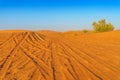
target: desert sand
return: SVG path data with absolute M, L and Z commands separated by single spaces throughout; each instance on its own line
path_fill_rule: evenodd
M 0 80 L 120 80 L 120 31 L 115 31 L 99 33 L 82 34 L 81 32 L 77 31 L 60 32 L 50 31 L 38 31 L 12 30 L 9 30 L 5 31 L 0 31 Z

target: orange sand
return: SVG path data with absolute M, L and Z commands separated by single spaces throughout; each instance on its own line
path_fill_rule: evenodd
M 0 80 L 120 80 L 120 31 L 115 31 L 100 33 L 83 34 L 79 31 L 72 31 L 61 33 L 63 32 L 45 31 L 15 31 L 9 30 L 11 31 L 0 31 Z

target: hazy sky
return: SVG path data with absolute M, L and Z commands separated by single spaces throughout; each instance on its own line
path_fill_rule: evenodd
M 97 21 L 101 19 L 106 19 L 108 23 L 109 22 L 113 23 L 114 26 L 115 24 L 116 29 L 120 29 L 120 0 L 0 0 L 0 29 L 29 29 L 33 30 L 40 29 L 47 29 L 61 31 L 69 30 L 84 29 L 92 29 L 92 23 L 93 21 Z

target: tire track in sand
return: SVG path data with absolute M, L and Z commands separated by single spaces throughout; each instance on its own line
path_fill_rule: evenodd
M 29 32 L 26 32 L 22 40 L 12 49 L 5 62 L 4 63 L 4 64 L 0 72 L 0 80 L 3 80 L 5 76 L 10 65 L 14 57 L 17 50 L 25 40 L 28 36 L 29 34 Z

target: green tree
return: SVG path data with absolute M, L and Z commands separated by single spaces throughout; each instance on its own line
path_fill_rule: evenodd
M 95 31 L 101 32 L 108 31 L 113 31 L 114 30 L 114 26 L 110 23 L 107 24 L 105 19 L 99 21 L 96 23 L 97 22 L 93 22 L 93 24 L 92 24 Z

